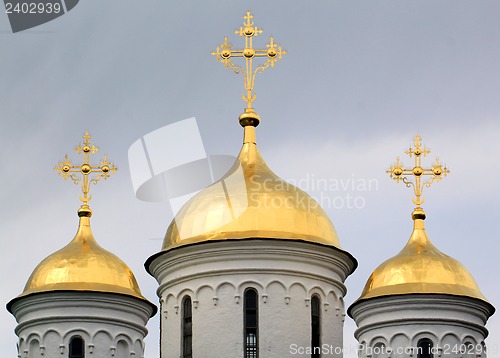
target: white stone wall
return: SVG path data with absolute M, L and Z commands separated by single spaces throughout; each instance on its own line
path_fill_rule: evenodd
M 243 298 L 245 289 L 251 287 L 257 289 L 259 300 L 259 356 L 264 358 L 281 358 L 311 347 L 311 313 L 310 300 L 312 295 L 318 295 L 321 300 L 321 344 L 342 347 L 343 322 L 345 315 L 343 301 L 346 290 L 343 282 L 355 265 L 351 257 L 337 249 L 298 241 L 256 239 L 213 242 L 181 247 L 159 255 L 151 261 L 149 268 L 160 284 L 159 293 L 162 304 L 161 310 L 162 330 L 161 338 L 162 358 L 177 358 L 181 356 L 181 307 L 184 296 L 189 295 L 193 302 L 193 356 L 203 358 L 234 358 L 243 356 Z M 294 354 L 298 357 L 309 357 L 311 354 Z M 332 354 L 331 357 L 342 357 L 342 354 Z
M 18 300 L 12 306 L 12 311 L 18 323 L 15 331 L 19 338 L 19 348 L 18 357 L 27 358 L 38 357 L 67 357 L 70 337 L 79 336 L 84 339 L 86 357 L 102 358 L 106 357 L 127 358 L 131 357 L 140 358 L 144 356 L 144 344 L 143 340 L 147 333 L 145 326 L 152 312 L 153 308 L 147 303 L 138 299 L 124 295 L 73 291 L 50 292 L 35 294 Z
M 416 348 L 419 340 L 423 338 L 429 338 L 433 343 L 435 357 L 468 357 L 483 358 L 487 356 L 484 341 L 488 333 L 485 324 L 491 313 L 491 306 L 481 301 L 464 297 L 444 295 L 403 295 L 397 296 L 382 297 L 365 301 L 357 304 L 351 308 L 351 313 L 358 326 L 355 335 L 361 347 L 359 358 L 380 357 L 417 357 L 416 350 L 412 353 L 411 349 Z M 474 346 L 466 349 L 466 344 Z M 383 345 L 384 349 L 374 349 Z

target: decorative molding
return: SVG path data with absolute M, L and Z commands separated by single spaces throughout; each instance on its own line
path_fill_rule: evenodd
M 183 246 L 152 256 L 147 263 L 147 269 L 159 282 L 163 282 L 168 272 L 176 271 L 185 267 L 192 266 L 193 260 L 199 263 L 228 262 L 227 256 L 236 261 L 244 261 L 255 257 L 257 252 L 259 256 L 276 257 L 289 256 L 293 262 L 301 262 L 308 261 L 313 262 L 317 266 L 331 270 L 343 280 L 352 273 L 357 265 L 356 260 L 349 254 L 335 247 L 300 241 L 275 239 L 269 238 L 264 239 L 250 238 L 246 239 L 217 241 L 200 243 L 195 245 Z M 347 292 L 343 289 L 343 296 Z
M 297 277 L 292 276 L 288 277 L 284 278 L 293 278 L 294 280 L 285 284 L 282 280 L 278 280 L 274 277 L 266 283 L 254 279 L 241 282 L 237 284 L 234 282 L 238 277 L 233 280 L 225 280 L 208 284 L 206 282 L 200 283 L 199 287 L 196 286 L 188 288 L 181 286 L 179 293 L 175 293 L 175 287 L 170 288 L 168 296 L 177 301 L 175 306 L 173 306 L 177 314 L 181 303 L 180 299 L 185 296 L 181 293 L 190 292 L 199 292 L 201 288 L 208 288 L 216 293 L 219 288 L 226 285 L 232 287 L 235 291 L 234 300 L 237 305 L 240 301 L 242 296 L 241 292 L 248 287 L 253 287 L 257 286 L 259 290 L 263 291 L 261 295 L 263 303 L 267 303 L 270 295 L 266 292 L 266 288 L 275 283 L 279 284 L 283 290 L 283 296 L 278 296 L 274 298 L 284 299 L 284 303 L 288 304 L 292 297 L 290 293 L 293 287 L 300 286 L 303 290 L 304 294 L 309 293 L 313 295 L 318 295 L 322 301 L 326 301 L 327 297 L 325 293 L 332 294 L 335 300 L 337 296 L 331 285 L 323 287 L 317 285 L 317 282 L 312 280 L 308 283 L 313 286 L 309 288 L 303 282 L 297 281 Z M 336 302 L 337 317 L 343 312 L 343 302 Z M 198 309 L 200 301 L 198 297 L 193 297 L 193 307 Z M 212 299 L 213 306 L 218 306 L 219 302 L 219 298 L 216 294 Z M 309 307 L 310 301 L 310 297 L 306 296 L 305 306 Z M 169 300 L 163 299 L 164 303 Z M 340 301 L 342 301 L 342 297 L 339 297 Z M 324 310 L 328 310 L 327 306 Z
M 441 357 L 443 352 L 443 348 L 442 347 L 438 347 L 438 357 Z
M 309 243 L 292 241 L 282 242 L 284 240 L 238 240 L 237 245 L 231 245 L 232 241 L 218 242 L 209 242 L 198 245 L 184 246 L 167 252 L 155 258 L 150 264 L 150 270 L 160 283 L 158 292 L 164 292 L 174 285 L 192 281 L 196 278 L 203 278 L 238 273 L 246 275 L 254 273 L 284 274 L 290 276 L 309 278 L 335 286 L 337 291 L 343 295 L 347 292 L 343 281 L 351 269 L 345 270 L 338 268 L 345 264 L 345 268 L 354 263 L 352 257 L 337 249 L 330 251 L 325 251 L 323 246 Z M 259 260 L 276 262 L 276 258 L 280 258 L 285 264 L 288 260 L 290 265 L 282 269 L 276 269 L 274 265 L 267 267 L 240 267 L 249 260 L 252 256 L 252 261 Z M 311 269 L 305 269 L 300 271 L 295 269 L 297 261 L 303 265 L 318 267 L 318 274 L 311 274 Z M 209 264 L 222 262 L 227 263 L 236 263 L 231 267 L 227 266 L 216 268 Z M 197 267 L 206 265 L 211 267 L 206 269 L 200 268 L 201 272 L 195 272 L 191 270 L 194 261 Z M 185 270 L 189 272 L 183 275 L 174 275 L 173 273 Z M 339 277 L 333 277 L 325 271 L 333 271 Z
M 375 314 L 398 311 L 419 310 L 426 305 L 431 308 L 444 312 L 464 313 L 473 315 L 479 318 L 486 323 L 489 316 L 486 304 L 478 300 L 466 297 L 435 294 L 431 295 L 427 294 L 410 294 L 406 295 L 390 296 L 360 302 L 350 307 L 350 315 L 358 322 L 362 321 L 365 317 L 371 317 Z
M 16 302 L 15 316 L 19 323 L 14 331 L 20 338 L 24 332 L 32 333 L 41 326 L 51 327 L 50 329 L 45 328 L 42 330 L 53 331 L 64 339 L 68 332 L 63 333 L 52 327 L 61 327 L 67 322 L 94 323 L 102 326 L 105 323 L 115 326 L 133 329 L 143 336 L 147 334 L 146 324 L 152 309 L 147 303 L 125 296 L 120 297 L 116 295 L 90 292 L 53 292 L 29 296 Z M 105 311 L 110 313 L 106 316 L 95 313 Z M 64 315 L 57 314 L 58 311 L 64 311 Z M 90 338 L 90 332 L 83 330 Z M 128 318 L 132 314 L 136 319 Z M 41 338 L 39 343 L 43 344 Z
M 277 284 L 281 286 L 286 293 L 288 293 L 290 287 L 287 288 L 286 284 L 280 280 L 276 279 L 273 278 L 272 280 L 264 284 L 263 283 L 264 288 L 264 292 L 268 292 L 267 291 L 272 284 Z
M 265 274 L 271 277 L 280 275 L 297 279 L 309 279 L 316 283 L 320 282 L 327 286 L 331 286 L 339 290 L 344 291 L 345 287 L 342 282 L 320 275 L 313 275 L 309 272 L 305 272 L 296 270 L 268 269 L 262 269 L 236 269 L 214 270 L 207 272 L 201 272 L 194 274 L 186 274 L 181 277 L 173 279 L 165 283 L 160 284 L 158 291 L 162 293 L 168 291 L 170 292 L 176 286 L 192 284 L 197 279 L 203 281 L 213 277 L 219 279 L 224 276 L 229 276 L 234 277 L 237 275 L 246 276 L 250 275 Z M 238 284 L 237 292 L 241 292 L 241 286 L 250 284 L 259 286 L 264 291 L 265 287 L 274 282 L 280 282 L 274 279 L 271 282 L 264 283 L 253 280 L 248 280 Z M 283 284 L 286 292 L 296 285 L 303 287 L 305 295 L 308 290 L 301 281 L 297 280 L 287 286 Z M 216 295 L 219 287 L 225 284 L 236 286 L 232 281 L 226 280 L 217 285 L 215 289 L 204 282 L 203 287 L 211 287 L 214 291 Z M 170 293 L 169 296 L 174 296 L 178 301 L 179 298 Z M 342 296 L 337 297 L 334 293 L 335 299 L 340 299 Z M 331 289 L 329 292 L 335 293 L 335 290 Z M 322 291 L 321 297 L 326 297 Z M 187 290 L 184 287 L 183 291 Z
M 439 325 L 446 325 L 471 329 L 486 337 L 485 332 L 487 332 L 486 327 L 472 323 L 471 322 L 457 319 L 426 318 L 419 319 L 411 318 L 400 318 L 385 321 L 368 324 L 358 328 L 355 332 L 355 337 L 358 337 L 362 334 L 374 329 L 387 327 L 394 326 L 413 326 L 419 324 L 428 326 L 432 324 Z
M 76 307 L 84 307 L 94 309 L 100 309 L 107 307 L 124 312 L 142 316 L 147 320 L 150 316 L 151 312 L 151 306 L 142 300 L 131 296 L 102 292 L 80 291 L 50 291 L 24 297 L 15 303 L 12 308 L 13 314 L 18 320 L 29 313 L 39 313 L 41 308 L 65 308 L 72 309 Z

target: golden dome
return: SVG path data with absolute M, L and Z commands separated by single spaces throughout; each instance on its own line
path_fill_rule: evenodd
M 233 166 L 226 175 L 191 198 L 180 210 L 168 228 L 163 244 L 162 251 L 188 244 L 217 240 L 257 238 L 271 238 L 289 240 L 302 240 L 340 248 L 339 240 L 332 223 L 318 203 L 302 190 L 281 179 L 269 169 L 258 151 L 255 140 L 255 127 L 246 124 L 244 144 Z
M 87 206 L 83 206 L 79 211 L 80 220 L 78 230 L 73 240 L 63 248 L 44 259 L 35 269 L 26 283 L 23 293 L 9 303 L 8 308 L 18 299 L 31 294 L 56 291 L 89 291 L 121 294 L 135 297 L 145 301 L 153 307 L 153 315 L 157 308 L 143 297 L 134 275 L 128 266 L 116 256 L 101 247 L 94 239 L 90 225 L 91 210 Z
M 370 276 L 360 297 L 353 305 L 360 301 L 377 297 L 407 294 L 445 294 L 470 297 L 488 302 L 481 292 L 470 272 L 458 261 L 444 254 L 433 245 L 428 238 L 424 226 L 425 215 L 421 209 L 413 213 L 414 227 L 413 232 L 406 246 L 395 256 L 382 263 Z

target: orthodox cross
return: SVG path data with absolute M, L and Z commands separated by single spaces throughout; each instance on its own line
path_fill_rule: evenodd
M 77 185 L 81 184 L 83 195 L 79 198 L 83 202 L 83 206 L 88 206 L 88 201 L 91 200 L 91 195 L 89 195 L 90 188 L 90 184 L 97 184 L 101 178 L 102 179 L 107 180 L 110 176 L 110 174 L 114 174 L 118 169 L 115 165 L 110 163 L 106 156 L 101 160 L 100 165 L 91 165 L 90 160 L 91 156 L 98 152 L 99 148 L 94 146 L 90 141 L 91 137 L 87 131 L 83 137 L 83 142 L 73 149 L 79 154 L 83 154 L 83 163 L 76 165 L 70 161 L 67 154 L 65 156 L 65 160 L 61 162 L 54 168 L 63 178 L 65 180 L 71 179 Z M 91 178 L 92 174 L 96 174 Z
M 431 152 L 429 149 L 422 145 L 420 136 L 417 134 L 414 139 L 414 148 L 410 147 L 405 153 L 411 157 L 414 157 L 414 164 L 413 168 L 405 168 L 399 157 L 397 157 L 396 162 L 386 172 L 397 182 L 403 182 L 408 187 L 413 187 L 415 196 L 412 200 L 414 204 L 416 204 L 418 209 L 424 201 L 422 197 L 422 192 L 424 187 L 430 187 L 432 183 L 440 181 L 444 177 L 450 172 L 447 167 L 442 165 L 437 157 L 431 168 L 427 169 L 423 168 L 421 163 L 421 159 Z M 427 181 L 424 180 L 424 176 L 430 176 Z M 414 181 L 411 181 L 409 176 L 414 176 Z
M 253 38 L 264 32 L 256 26 L 253 21 L 253 15 L 248 10 L 244 17 L 245 23 L 238 29 L 233 32 L 241 37 L 245 37 L 245 48 L 241 50 L 232 49 L 232 44 L 229 43 L 227 37 L 224 38 L 224 42 L 217 47 L 216 51 L 212 52 L 216 59 L 226 67 L 231 69 L 237 74 L 242 74 L 244 78 L 244 87 L 247 93 L 242 95 L 243 101 L 247 102 L 247 107 L 244 112 L 250 113 L 254 113 L 252 106 L 252 102 L 257 98 L 253 90 L 257 73 L 262 73 L 267 67 L 274 67 L 275 63 L 283 57 L 287 52 L 274 42 L 274 38 L 270 36 L 270 41 L 266 45 L 266 49 L 253 49 Z M 253 59 L 257 57 L 268 57 L 265 63 L 253 69 Z M 245 59 L 245 69 L 234 64 L 230 58 L 236 58 L 241 57 Z

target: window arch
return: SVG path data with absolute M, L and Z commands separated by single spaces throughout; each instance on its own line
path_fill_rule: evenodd
M 311 299 L 311 343 L 312 351 L 311 358 L 320 358 L 320 338 L 321 334 L 320 330 L 321 324 L 321 311 L 320 307 L 321 305 L 320 298 L 315 294 Z
M 182 315 L 182 358 L 192 358 L 192 301 L 190 296 L 184 296 L 182 303 L 181 317 Z
M 69 342 L 69 353 L 68 358 L 84 358 L 85 356 L 85 342 L 83 338 L 79 336 L 72 336 Z
M 247 288 L 244 293 L 244 358 L 258 358 L 258 296 L 257 291 L 253 288 Z
M 417 358 L 433 358 L 433 344 L 431 340 L 427 338 L 423 338 L 425 339 L 420 339 L 417 344 Z

